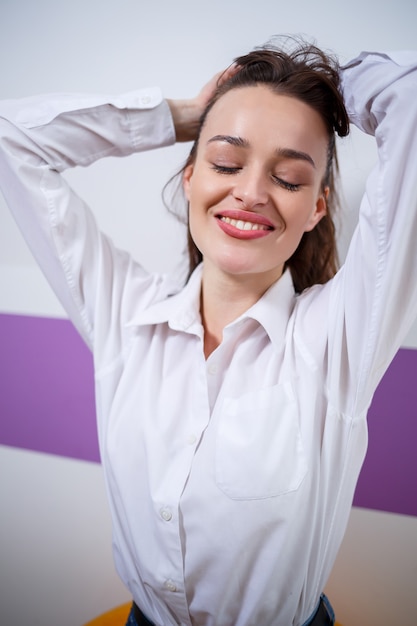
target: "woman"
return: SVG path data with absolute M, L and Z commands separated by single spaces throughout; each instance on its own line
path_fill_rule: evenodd
M 135 599 L 128 624 L 249 626 L 332 625 L 334 618 L 328 600 L 321 595 L 344 533 L 367 440 L 366 413 L 376 387 L 417 312 L 417 268 L 415 248 L 417 202 L 412 154 L 417 149 L 416 56 L 363 54 L 343 70 L 315 48 L 302 45 L 293 51 L 258 50 L 242 58 L 191 101 L 164 101 L 156 89 L 113 99 L 35 98 L 1 105 L 1 183 L 4 194 L 27 240 L 58 296 L 94 354 L 99 438 L 112 515 L 116 567 Z M 91 213 L 59 174 L 66 167 L 173 143 L 177 140 L 196 140 L 182 175 L 189 212 L 191 276 L 184 288 L 175 278 L 149 274 L 100 232 Z M 368 181 L 359 222 L 344 266 L 336 274 L 333 224 L 335 135 L 348 133 L 348 119 L 364 131 L 376 135 L 380 161 Z

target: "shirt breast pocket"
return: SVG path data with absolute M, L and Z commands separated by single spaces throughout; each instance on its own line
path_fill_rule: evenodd
M 215 460 L 215 472 L 217 485 L 229 498 L 244 500 L 268 498 L 283 495 L 298 489 L 307 473 L 307 464 L 300 431 L 297 404 L 292 385 L 288 383 L 245 394 L 237 398 L 224 398 L 217 430 Z

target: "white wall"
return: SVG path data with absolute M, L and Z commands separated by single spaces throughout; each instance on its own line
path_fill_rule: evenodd
M 0 539 L 0 625 L 5 626 L 20 626 L 25 623 L 40 626 L 79 626 L 112 607 L 131 600 L 114 570 L 111 551 L 111 530 L 101 466 L 97 464 L 77 461 L 60 457 L 0 446 L 0 494 L 1 512 Z
M 299 0 L 295 3 L 266 0 L 212 0 L 206 3 L 188 0 L 144 2 L 140 0 L 0 0 L 0 97 L 7 98 L 52 91 L 120 92 L 158 83 L 169 98 L 193 95 L 216 70 L 228 65 L 232 58 L 267 40 L 273 33 L 303 33 L 314 36 L 322 47 L 334 49 L 344 60 L 364 49 L 394 49 L 416 47 L 417 3 L 413 0 L 382 1 L 352 0 L 348 2 Z M 0 623 L 12 626 L 27 622 L 47 626 L 79 626 L 99 612 L 129 598 L 113 572 L 110 551 L 110 531 L 100 466 L 2 447 L 0 451 Z M 357 605 L 366 611 L 360 626 L 391 626 L 395 623 L 413 626 L 417 612 L 417 601 L 409 582 L 416 579 L 417 519 L 354 511 L 347 538 L 329 587 L 343 626 L 358 626 Z M 148 266 L 159 270 L 168 268 L 182 244 L 179 230 L 167 216 L 160 200 L 160 189 L 184 157 L 187 148 L 179 146 L 122 161 L 111 160 L 69 174 L 69 179 L 94 208 L 101 226 L 123 247 L 134 253 Z M 0 198 L 0 311 L 63 317 L 63 312 L 46 285 Z M 370 140 L 354 136 L 342 147 L 342 169 L 349 219 L 344 231 L 347 238 L 366 176 L 375 156 Z M 393 603 L 404 613 L 394 622 L 388 607 Z M 411 332 L 407 345 L 417 347 L 417 330 Z

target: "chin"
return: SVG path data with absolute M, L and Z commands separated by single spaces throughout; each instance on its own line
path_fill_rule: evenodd
M 268 280 L 272 283 L 283 273 L 279 270 L 273 269 L 267 269 L 248 264 L 246 259 L 246 262 L 239 263 L 237 262 L 222 263 L 217 265 L 218 269 L 223 273 L 238 278 L 245 278 L 251 279 L 256 277 L 261 281 Z
M 218 260 L 213 263 L 218 269 L 220 271 L 227 274 L 239 276 L 240 275 L 256 274 L 259 273 L 254 265 L 249 263 L 247 258 L 239 260 L 235 256 L 234 258 L 222 259 Z

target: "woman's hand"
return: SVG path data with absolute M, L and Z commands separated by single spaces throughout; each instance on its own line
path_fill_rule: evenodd
M 217 88 L 239 71 L 239 66 L 233 63 L 230 67 L 223 71 L 219 72 L 207 82 L 195 98 L 186 100 L 174 100 L 166 99 L 170 108 L 176 132 L 176 140 L 179 142 L 192 141 L 196 139 L 199 127 L 200 119 L 207 105 Z

